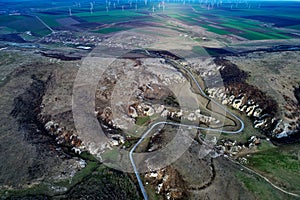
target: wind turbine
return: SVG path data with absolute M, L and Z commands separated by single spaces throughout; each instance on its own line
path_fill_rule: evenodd
M 72 11 L 70 7 L 69 10 L 69 16 L 72 16 Z
M 155 8 L 153 4 L 152 10 L 153 14 L 155 12 Z
M 90 13 L 93 14 L 93 10 L 94 6 L 92 2 L 90 2 L 90 7 L 91 5 L 90 9 Z

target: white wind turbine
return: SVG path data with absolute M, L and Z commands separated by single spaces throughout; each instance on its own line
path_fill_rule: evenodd
M 90 2 L 90 7 L 91 5 L 90 9 L 90 13 L 93 14 L 93 12 L 94 6 L 92 2 Z

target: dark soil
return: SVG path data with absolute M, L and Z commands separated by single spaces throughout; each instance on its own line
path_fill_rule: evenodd
M 271 16 L 252 15 L 253 16 L 245 16 L 242 18 L 246 18 L 260 21 L 268 23 L 272 23 L 277 27 L 284 27 L 289 26 L 298 25 L 300 24 L 300 20 L 295 18 L 291 18 L 285 17 L 286 18 L 281 17 Z
M 299 87 L 295 87 L 294 92 L 294 94 L 297 100 L 299 105 L 300 105 L 300 85 L 297 86 Z
M 245 80 L 249 77 L 248 73 L 239 69 L 236 65 L 225 59 L 220 58 L 216 58 L 214 61 L 216 65 L 221 66 L 225 66 L 224 68 L 220 70 L 220 73 L 223 80 L 225 86 L 227 86 L 231 84 L 245 82 Z
M 21 37 L 17 34 L 2 34 L 4 35 L 0 35 L 0 40 L 3 41 L 18 43 L 26 43 L 26 41 Z
M 71 56 L 60 53 L 53 53 L 41 52 L 42 55 L 46 57 L 54 58 L 59 59 L 64 61 L 68 61 L 81 60 L 81 57 L 79 56 Z

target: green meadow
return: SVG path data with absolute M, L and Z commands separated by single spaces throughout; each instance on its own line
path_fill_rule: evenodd
M 248 165 L 252 168 L 261 173 L 265 176 L 271 180 L 280 187 L 287 188 L 288 191 L 295 192 L 300 194 L 300 184 L 299 186 L 300 178 L 300 156 L 299 145 L 295 145 L 293 146 L 287 146 L 274 148 L 270 148 L 262 149 L 262 151 L 258 153 L 252 154 L 248 159 L 249 163 Z

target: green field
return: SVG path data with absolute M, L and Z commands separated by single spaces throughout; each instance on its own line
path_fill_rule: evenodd
M 136 120 L 136 125 L 143 126 L 143 125 L 147 125 L 151 120 L 152 119 L 148 116 L 144 116 L 140 117 L 137 117 Z
M 275 11 L 271 9 L 238 9 L 233 12 L 229 12 L 230 5 L 223 6 L 229 11 L 222 9 L 216 9 L 208 10 L 202 7 L 197 4 L 192 4 L 191 7 L 187 6 L 181 9 L 176 5 L 171 5 L 172 9 L 168 12 L 167 16 L 175 19 L 180 20 L 191 25 L 197 25 L 202 27 L 209 31 L 217 34 L 222 35 L 234 34 L 247 39 L 252 40 L 279 39 L 290 39 L 289 32 L 285 32 L 280 30 L 273 26 L 265 26 L 265 22 L 261 21 L 250 19 L 252 15 L 260 15 L 264 17 L 273 16 L 277 17 L 279 19 L 286 20 L 290 19 L 295 20 L 299 20 L 300 18 L 299 11 L 298 13 L 294 7 L 292 11 L 294 14 L 292 15 L 287 12 L 279 11 Z M 290 26 L 286 26 L 289 28 L 299 29 L 300 25 L 300 20 L 298 25 Z M 216 25 L 221 28 L 214 27 Z
M 39 20 L 34 17 L 30 16 L 16 16 L 6 15 L 1 17 L 0 18 L 0 26 L 8 28 L 5 30 L 9 31 L 7 30 L 12 31 L 9 33 L 23 33 L 27 31 L 31 31 L 33 35 L 42 36 L 49 34 L 51 31 L 46 28 Z
M 201 25 L 201 27 L 207 28 L 205 29 L 211 32 L 213 32 L 220 35 L 224 35 L 231 34 L 230 32 L 222 29 L 217 28 L 207 25 Z
M 287 199 L 285 200 L 291 199 L 295 199 L 295 198 L 285 194 L 274 188 L 262 178 L 251 175 L 241 172 L 237 171 L 235 175 L 239 181 L 243 184 L 244 187 L 252 193 L 255 197 L 255 199 L 266 200 L 272 199 L 273 200 L 278 200 Z
M 287 146 L 275 148 L 269 149 L 271 148 L 266 148 L 266 150 L 254 154 L 249 157 L 249 166 L 269 178 L 273 182 L 279 186 L 291 192 L 294 192 L 300 194 L 300 156 L 299 145 L 292 146 Z
M 125 21 L 132 20 L 136 20 L 138 17 L 138 20 L 140 20 L 148 15 L 130 10 L 126 10 L 122 11 L 118 10 L 112 10 L 108 12 L 104 11 L 101 11 L 95 12 L 92 14 L 89 12 L 78 13 L 74 14 L 76 16 L 81 18 L 82 19 L 87 21 L 88 22 L 110 23 L 120 22 Z

